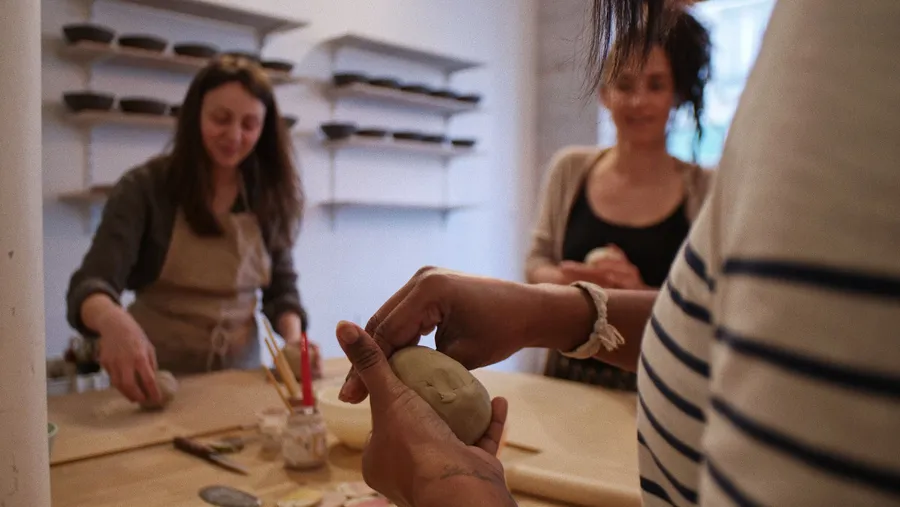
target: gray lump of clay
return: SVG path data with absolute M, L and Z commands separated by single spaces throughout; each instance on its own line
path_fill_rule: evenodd
M 472 445 L 482 438 L 490 425 L 492 414 L 490 395 L 485 388 L 463 365 L 446 355 L 430 348 L 418 346 L 401 349 L 392 355 L 389 362 L 397 377 L 426 401 L 448 425 L 457 437 L 467 445 Z

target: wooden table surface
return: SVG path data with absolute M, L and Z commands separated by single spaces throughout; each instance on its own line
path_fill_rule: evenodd
M 202 507 L 207 505 L 198 496 L 199 489 L 212 485 L 228 485 L 257 495 L 269 506 L 294 489 L 305 487 L 326 491 L 335 489 L 340 482 L 361 481 L 361 454 L 345 447 L 331 437 L 328 466 L 313 472 L 295 472 L 286 470 L 279 456 L 271 457 L 262 455 L 258 445 L 251 441 L 242 452 L 228 456 L 249 468 L 251 475 L 243 476 L 227 471 L 203 460 L 175 450 L 169 441 L 94 457 L 51 465 L 52 507 L 121 507 Z M 508 470 L 518 463 L 527 463 L 537 457 L 532 442 L 543 438 L 544 452 L 565 451 L 576 440 L 589 449 L 602 444 L 607 453 L 621 444 L 598 441 L 595 424 L 588 422 L 606 419 L 611 411 L 619 410 L 622 421 L 630 418 L 628 401 L 599 391 L 586 390 L 587 386 L 530 375 L 485 372 L 479 375 L 493 393 L 509 397 L 517 431 L 510 431 L 510 444 L 504 450 L 501 458 Z M 325 361 L 323 383 L 341 382 L 347 370 L 346 358 Z M 516 494 L 522 507 L 551 507 L 565 504 Z M 254 436 L 256 431 L 224 429 L 217 436 L 235 435 Z M 633 435 L 634 428 L 617 422 L 616 432 Z M 261 399 L 257 411 L 271 406 L 271 399 Z M 588 459 L 597 454 L 592 450 L 586 452 Z M 526 445 L 516 445 L 516 438 Z

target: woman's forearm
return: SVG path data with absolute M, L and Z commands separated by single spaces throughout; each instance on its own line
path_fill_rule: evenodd
M 589 295 L 584 291 L 576 287 L 545 284 L 535 288 L 542 292 L 542 302 L 540 308 L 533 312 L 529 312 L 534 342 L 529 346 L 534 346 L 565 351 L 573 350 L 586 341 L 592 330 L 597 317 L 594 305 Z M 636 371 L 644 327 L 649 319 L 658 290 L 607 290 L 608 297 L 607 308 L 607 321 L 623 335 L 625 343 L 612 352 L 602 349 L 594 358 L 630 371 Z
M 537 284 L 541 283 L 564 284 L 565 282 L 565 278 L 561 270 L 553 264 L 543 264 L 533 269 L 529 272 L 527 277 L 529 283 Z
M 300 316 L 296 313 L 292 311 L 285 311 L 278 317 L 277 330 L 286 343 L 290 343 L 299 341 L 302 333 L 302 324 Z
M 109 316 L 122 311 L 121 307 L 105 293 L 96 293 L 87 297 L 83 302 L 80 309 L 81 319 L 85 326 L 94 331 L 99 333 L 104 321 L 108 319 Z

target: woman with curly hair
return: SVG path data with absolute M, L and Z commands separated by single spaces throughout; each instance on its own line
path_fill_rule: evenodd
M 617 60 L 615 51 L 605 60 L 605 70 L 589 85 L 598 91 L 601 102 L 609 111 L 616 127 L 617 143 L 607 150 L 593 146 L 564 148 L 554 157 L 545 184 L 543 200 L 526 263 L 526 278 L 531 283 L 569 284 L 578 281 L 592 282 L 606 288 L 627 289 L 659 288 L 705 198 L 711 173 L 668 154 L 666 142 L 668 121 L 673 113 L 685 107 L 694 115 L 698 142 L 702 135 L 700 120 L 704 106 L 704 90 L 709 79 L 710 33 L 692 16 L 684 11 L 665 32 L 653 37 L 646 59 Z M 634 391 L 637 376 L 596 360 L 571 360 L 551 351 L 547 364 L 547 375 Z

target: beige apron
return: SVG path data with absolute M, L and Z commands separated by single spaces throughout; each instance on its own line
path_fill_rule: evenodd
M 265 246 L 257 218 L 253 213 L 228 213 L 218 217 L 224 233 L 220 236 L 202 237 L 194 234 L 180 209 L 176 215 L 171 241 L 161 273 L 157 280 L 139 292 L 129 310 L 155 347 L 159 368 L 178 374 L 190 374 L 222 369 L 257 367 L 262 364 L 257 321 L 258 291 L 269 284 L 271 276 L 271 259 Z

